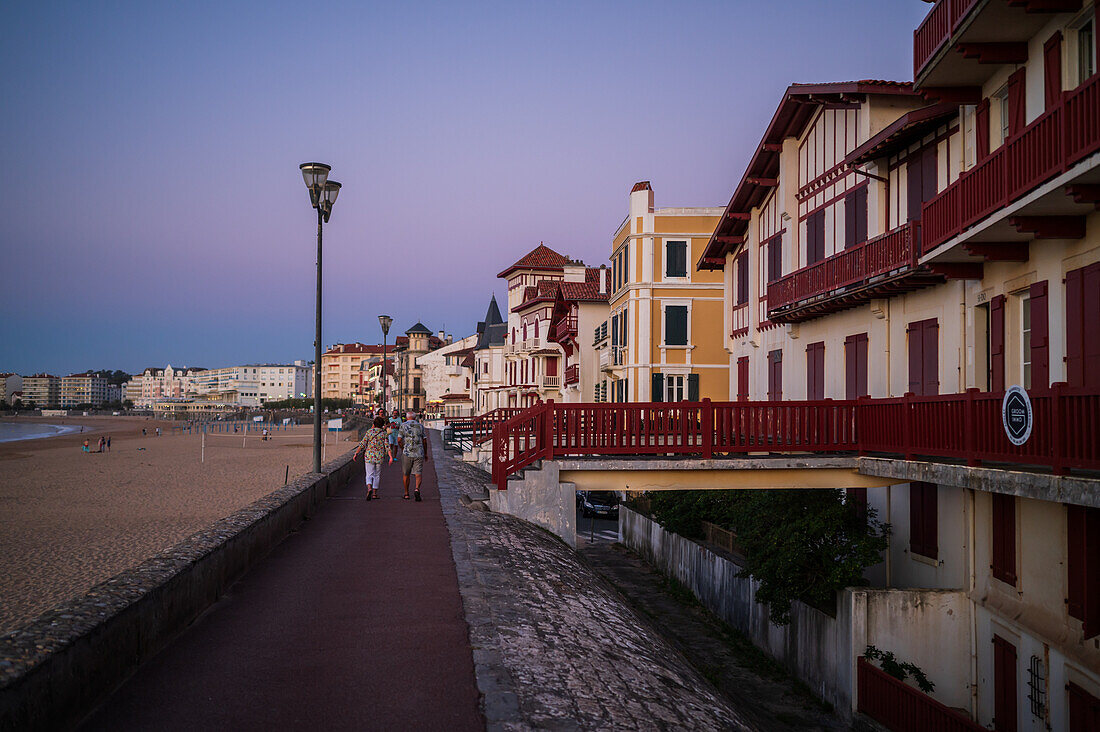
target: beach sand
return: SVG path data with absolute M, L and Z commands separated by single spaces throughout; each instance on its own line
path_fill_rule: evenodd
M 290 481 L 312 468 L 312 425 L 277 433 L 271 442 L 262 443 L 258 435 L 207 435 L 205 462 L 200 464 L 200 435 L 169 435 L 171 424 L 137 417 L 70 417 L 64 422 L 85 425 L 90 431 L 44 439 L 0 443 L 0 633 L 19 627 L 50 608 L 75 596 L 282 486 L 288 465 Z M 87 436 L 94 452 L 100 434 L 113 436 L 111 453 L 82 453 L 79 446 Z M 354 447 L 352 443 L 329 433 L 326 458 L 331 459 Z M 152 434 L 158 424 L 164 433 L 159 439 Z M 36 420 L 60 425 L 56 417 Z M 144 426 L 150 435 L 140 435 Z

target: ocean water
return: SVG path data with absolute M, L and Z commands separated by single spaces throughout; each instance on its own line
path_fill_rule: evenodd
M 46 438 L 80 431 L 81 425 L 58 425 L 39 423 L 0 422 L 0 442 L 6 442 Z

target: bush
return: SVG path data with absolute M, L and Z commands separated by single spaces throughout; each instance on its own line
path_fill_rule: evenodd
M 854 505 L 842 503 L 840 490 L 787 489 L 783 490 L 746 490 L 665 492 L 654 495 L 652 505 L 655 518 L 667 529 L 684 536 L 698 538 L 703 535 L 701 521 L 708 521 L 735 532 L 746 561 L 740 576 L 758 579 L 757 601 L 769 603 L 769 617 L 775 625 L 789 624 L 791 602 L 800 600 L 817 607 L 831 607 L 837 591 L 846 587 L 866 584 L 862 574 L 866 568 L 881 561 L 881 553 L 886 549 L 889 526 L 878 521 L 872 508 L 863 516 Z

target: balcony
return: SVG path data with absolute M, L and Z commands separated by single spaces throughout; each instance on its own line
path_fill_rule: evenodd
M 1023 197 L 1044 183 L 1067 171 L 1087 156 L 1100 150 L 1100 74 L 1094 74 L 1090 80 L 1076 89 L 1063 93 L 1061 103 L 1043 114 L 1006 143 L 924 205 L 922 209 L 922 252 L 927 253 Z M 1034 211 L 1021 212 L 1047 215 L 1072 214 L 1083 215 L 1093 209 L 1092 201 L 1075 206 L 1069 199 L 1072 191 L 1058 192 Z M 1005 227 L 1007 231 L 997 232 L 997 241 L 1032 239 Z
M 524 341 L 523 347 L 525 351 L 532 352 L 541 351 L 553 348 L 553 345 L 548 342 L 546 338 L 542 337 L 533 337 Z
M 504 353 L 507 356 L 512 356 L 517 355 L 522 352 L 523 348 L 523 342 L 517 342 L 513 343 L 505 344 L 505 348 Z
M 557 375 L 543 375 L 541 382 L 542 389 L 556 389 L 561 387 L 561 377 Z
M 912 222 L 866 242 L 842 251 L 824 260 L 787 275 L 769 284 L 767 292 L 768 321 L 785 323 L 800 322 L 856 306 L 873 298 L 888 296 L 942 281 L 941 277 L 917 265 L 920 236 L 920 222 Z
M 575 384 L 579 383 L 580 377 L 579 364 L 573 364 L 566 367 L 564 377 L 564 381 L 565 385 Z
M 938 0 L 914 33 L 914 78 L 918 77 L 932 58 L 947 42 L 966 16 L 980 0 Z
M 612 366 L 611 348 L 604 348 L 599 351 L 599 366 L 601 370 L 610 370 Z
M 555 341 L 562 342 L 570 338 L 575 338 L 577 333 L 577 320 L 576 316 L 569 316 L 559 321 L 555 326 L 553 336 Z
M 732 318 L 731 337 L 736 338 L 743 336 L 749 332 L 750 324 L 750 312 L 748 303 L 742 303 L 734 306 L 732 313 Z

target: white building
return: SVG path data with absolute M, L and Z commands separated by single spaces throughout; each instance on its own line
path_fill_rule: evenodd
M 194 377 L 204 369 L 184 368 L 177 369 L 168 364 L 163 370 L 153 367 L 145 369 L 141 374 L 134 376 L 125 388 L 125 398 L 132 400 L 137 407 L 150 408 L 157 402 L 165 400 L 182 400 L 191 398 L 195 395 Z
M 432 417 L 449 417 L 471 416 L 473 411 L 470 396 L 472 376 L 472 367 L 462 365 L 477 344 L 479 337 L 476 333 L 463 339 L 418 357 L 416 363 L 420 367 L 428 414 Z
M 74 408 L 80 405 L 90 405 L 98 407 L 108 400 L 107 387 L 108 387 L 106 378 L 90 373 L 82 373 L 69 375 L 62 378 L 60 384 L 60 400 L 61 408 L 65 409 Z
M 193 378 L 195 396 L 204 401 L 213 401 L 247 407 L 257 407 L 269 402 L 302 397 L 312 392 L 309 382 L 310 368 L 303 360 L 290 364 L 253 364 L 208 370 L 197 373 Z
M 13 394 L 22 391 L 23 378 L 19 375 L 14 373 L 0 373 L 0 402 L 6 402 L 11 403 Z

